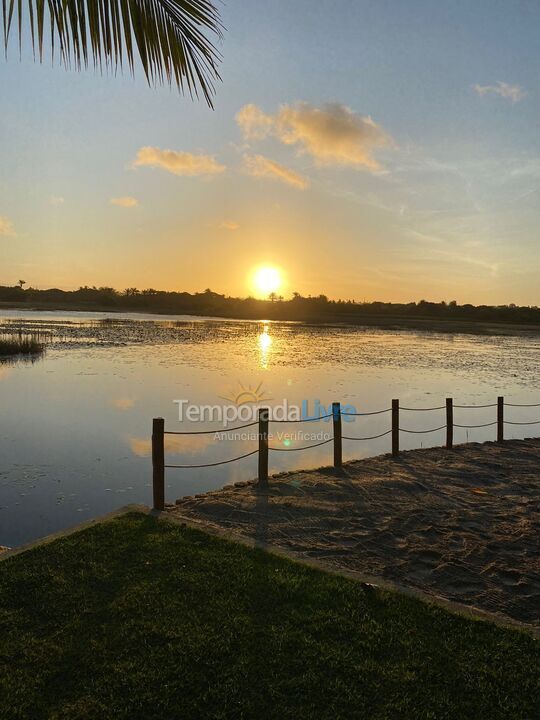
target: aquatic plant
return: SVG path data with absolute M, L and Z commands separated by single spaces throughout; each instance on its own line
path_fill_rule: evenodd
M 31 355 L 33 356 L 42 354 L 45 348 L 44 344 L 38 340 L 32 337 L 18 335 L 10 337 L 8 336 L 0 337 L 0 358 L 4 358 L 19 355 Z

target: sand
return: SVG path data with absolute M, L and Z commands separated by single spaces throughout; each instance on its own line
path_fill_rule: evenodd
M 264 545 L 280 547 L 299 558 L 317 559 L 329 567 L 352 570 L 473 607 L 539 627 L 540 621 L 540 509 L 540 439 L 461 445 L 450 451 L 440 448 L 403 452 L 399 459 L 386 455 L 347 463 L 340 472 L 330 468 L 279 474 L 270 479 L 268 493 L 259 492 L 253 483 L 242 483 L 202 495 L 180 499 L 169 512 L 176 517 L 203 521 L 210 527 L 233 530 Z

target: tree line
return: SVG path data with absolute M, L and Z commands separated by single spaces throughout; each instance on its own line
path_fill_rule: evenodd
M 304 296 L 296 292 L 288 300 L 273 293 L 266 299 L 232 297 L 217 293 L 208 288 L 203 292 L 194 293 L 171 291 L 161 291 L 151 288 L 140 290 L 134 287 L 119 291 L 111 287 L 84 286 L 70 292 L 55 288 L 42 290 L 30 287 L 25 288 L 26 282 L 21 280 L 14 286 L 0 286 L 0 302 L 5 306 L 84 310 L 106 310 L 203 315 L 245 319 L 270 319 L 319 321 L 330 320 L 355 322 L 382 319 L 426 319 L 533 324 L 540 324 L 540 308 L 536 306 L 520 306 L 513 304 L 492 306 L 484 305 L 460 304 L 456 301 L 431 302 L 426 300 L 404 303 L 380 302 L 359 302 L 351 300 L 333 300 L 324 295 Z

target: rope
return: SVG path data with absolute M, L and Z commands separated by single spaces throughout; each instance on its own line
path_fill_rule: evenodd
M 540 424 L 540 419 L 539 421 L 521 422 L 504 421 L 504 424 L 515 425 L 527 425 Z
M 228 428 L 200 431 L 164 431 L 164 434 L 175 435 L 195 435 L 214 434 L 218 433 L 231 432 L 253 426 L 258 425 L 258 422 L 250 423 L 232 428 Z
M 333 437 L 326 440 L 309 446 L 305 446 L 296 448 L 286 448 L 270 447 L 267 449 L 274 451 L 298 451 L 310 449 L 323 445 L 327 444 L 333 440 Z
M 388 408 L 383 410 L 364 413 L 342 412 L 341 415 L 342 417 L 351 416 L 357 416 L 361 417 L 366 416 L 370 416 L 382 414 L 388 412 L 390 412 L 392 408 Z
M 466 425 L 454 424 L 454 427 L 469 429 L 481 428 L 493 426 L 497 424 L 497 420 L 493 422 L 484 424 L 470 425 Z
M 246 458 L 259 452 L 258 449 L 249 453 L 227 460 L 218 462 L 195 465 L 183 465 L 169 464 L 163 466 L 166 468 L 187 469 L 212 467 L 220 465 L 226 464 L 240 460 Z
M 504 404 L 505 406 L 514 407 L 540 407 L 540 403 L 532 404 L 517 404 L 509 403 L 505 402 Z
M 354 440 L 361 441 L 372 440 L 380 438 L 385 436 L 391 433 L 392 429 L 387 431 L 378 435 L 367 437 L 354 437 L 342 436 L 342 439 L 349 440 Z
M 398 431 L 403 432 L 415 434 L 423 434 L 435 432 L 446 428 L 446 425 L 444 425 L 439 427 L 427 430 L 413 430 L 401 428 L 400 427 Z
M 333 413 L 325 415 L 311 418 L 300 419 L 294 420 L 276 420 L 270 418 L 270 422 L 277 423 L 291 423 L 312 422 L 317 421 L 333 417 Z
M 481 405 L 456 405 L 452 406 L 455 408 L 466 409 L 473 409 L 488 408 L 495 407 L 498 405 L 495 403 L 491 404 Z
M 428 411 L 441 410 L 446 408 L 446 406 L 441 406 L 426 408 L 416 408 L 404 407 L 400 406 L 399 410 L 412 411 Z

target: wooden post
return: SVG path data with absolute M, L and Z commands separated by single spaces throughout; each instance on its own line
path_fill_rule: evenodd
M 447 398 L 446 401 L 446 449 L 453 449 L 453 398 Z
M 165 501 L 164 458 L 164 418 L 154 418 L 152 430 L 152 455 L 153 477 L 153 509 L 160 511 L 164 510 Z
M 504 438 L 504 397 L 499 396 L 497 400 L 497 442 L 503 442 Z
M 268 489 L 268 438 L 269 416 L 269 412 L 268 408 L 260 408 L 258 412 L 259 432 L 258 474 L 258 484 L 259 488 Z
M 392 455 L 395 457 L 399 455 L 399 399 L 393 399 L 392 402 Z
M 342 426 L 340 402 L 333 402 L 332 405 L 333 432 L 334 460 L 334 468 L 342 468 Z

